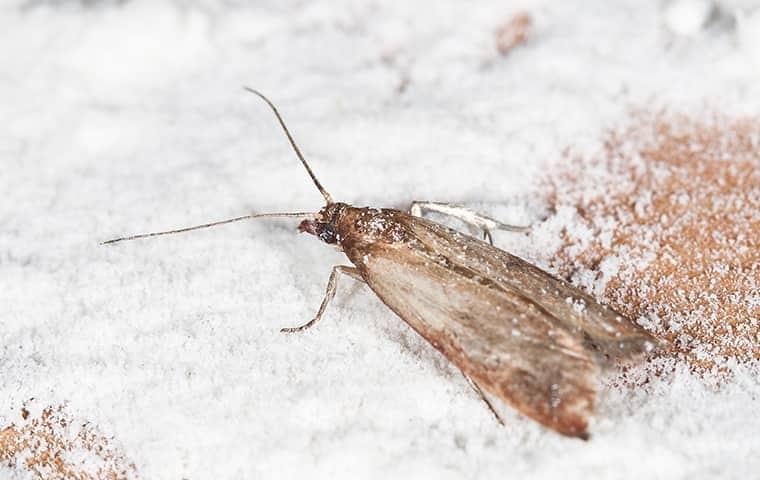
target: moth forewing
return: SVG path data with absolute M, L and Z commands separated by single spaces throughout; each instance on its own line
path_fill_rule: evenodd
M 348 222 L 342 245 L 347 256 L 357 267 L 368 285 L 384 303 L 451 361 L 483 390 L 507 402 L 524 414 L 563 434 L 586 438 L 589 415 L 593 411 L 599 367 L 592 352 L 585 348 L 583 337 L 565 326 L 534 301 L 498 282 L 500 271 L 467 261 L 469 242 L 475 239 L 444 228 L 432 222 L 392 210 L 350 209 L 345 216 L 357 218 Z M 439 238 L 426 237 L 418 232 L 430 228 L 438 230 Z
M 612 359 L 627 358 L 651 349 L 656 341 L 641 327 L 599 304 L 585 293 L 516 257 L 475 238 L 397 210 L 347 207 L 335 222 L 341 246 L 369 286 L 383 302 L 442 353 L 483 390 L 511 404 L 524 414 L 563 434 L 586 438 L 589 418 L 594 409 L 599 371 Z M 585 308 L 580 310 L 575 302 L 582 302 Z
M 542 308 L 570 331 L 582 333 L 587 344 L 610 360 L 623 361 L 651 351 L 658 345 L 658 340 L 654 338 L 643 328 L 607 306 L 601 304 L 588 294 L 566 282 L 553 276 L 520 258 L 470 236 L 464 235 L 430 221 L 415 222 L 413 218 L 400 217 L 402 222 L 406 222 L 411 230 L 421 243 L 435 245 L 439 254 L 456 259 L 461 268 L 483 273 L 502 288 L 518 293 Z

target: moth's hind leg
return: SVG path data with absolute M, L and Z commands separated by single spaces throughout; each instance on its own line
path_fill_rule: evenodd
M 282 328 L 280 331 L 284 333 L 291 333 L 303 331 L 311 327 L 319 321 L 324 313 L 328 304 L 334 297 L 337 287 L 337 279 L 339 273 L 345 274 L 359 281 L 363 281 L 363 280 L 357 268 L 349 266 L 333 266 L 326 289 L 326 292 L 318 311 L 314 318 L 305 324 L 298 327 L 294 327 Z
M 470 377 L 462 372 L 463 375 L 469 384 L 476 393 L 486 405 L 497 421 L 500 425 L 504 426 L 505 423 L 494 407 L 480 388 Z
M 425 211 L 436 212 L 456 218 L 471 226 L 481 230 L 483 233 L 483 239 L 493 244 L 491 230 L 496 229 L 517 232 L 526 232 L 530 230 L 530 226 L 518 226 L 506 224 L 492 218 L 469 209 L 461 205 L 447 203 L 420 201 L 413 201 L 410 206 L 409 211 L 411 215 L 421 217 Z

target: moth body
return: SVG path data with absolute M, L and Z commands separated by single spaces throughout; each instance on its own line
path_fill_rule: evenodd
M 357 208 L 340 202 L 324 207 L 313 220 L 304 220 L 298 228 L 342 249 L 355 268 L 359 276 L 385 304 L 451 361 L 482 390 L 512 405 L 526 415 L 563 434 L 587 438 L 588 417 L 593 413 L 599 371 L 617 361 L 651 351 L 657 343 L 645 330 L 611 309 L 600 304 L 584 292 L 517 257 L 475 238 L 426 219 L 396 209 Z

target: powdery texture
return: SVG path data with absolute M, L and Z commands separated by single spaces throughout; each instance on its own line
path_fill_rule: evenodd
M 96 427 L 83 420 L 71 416 L 63 406 L 42 408 L 39 412 L 30 412 L 28 404 L 21 408 L 18 420 L 0 430 L 0 460 L 17 472 L 28 472 L 30 478 L 42 480 L 57 479 L 92 480 L 96 479 L 115 480 L 138 478 L 134 464 L 128 461 L 118 449 L 114 448 L 111 438 L 105 436 L 98 432 Z
M 729 262 L 719 249 L 753 227 L 688 216 L 656 220 L 659 204 L 626 205 L 637 180 L 622 161 L 607 163 L 607 152 L 664 170 L 668 177 L 642 176 L 655 199 L 663 187 L 678 210 L 715 209 L 706 197 L 697 196 L 691 182 L 705 186 L 724 203 L 737 198 L 755 177 L 721 173 L 706 153 L 693 153 L 705 166 L 691 165 L 679 138 L 699 132 L 719 155 L 749 151 L 729 135 L 741 116 L 760 112 L 758 13 L 753 2 L 723 2 L 726 18 L 738 11 L 737 22 L 712 21 L 685 37 L 672 31 L 695 15 L 663 21 L 660 2 L 567 0 L 382 2 L 359 0 L 320 2 L 204 0 L 11 0 L 0 3 L 0 168 L 0 429 L 3 433 L 0 479 L 93 478 L 111 475 L 152 479 L 327 478 L 514 478 L 529 479 L 753 478 L 760 469 L 759 372 L 748 344 L 755 297 L 738 296 L 714 310 L 716 299 L 697 297 L 706 318 L 698 318 L 670 285 L 638 293 L 657 268 L 677 282 L 718 282 L 713 292 L 747 292 L 742 270 L 753 252 L 736 253 Z M 278 329 L 305 323 L 318 308 L 331 267 L 346 260 L 283 219 L 241 223 L 185 235 L 104 247 L 97 243 L 116 236 L 201 223 L 254 211 L 316 210 L 322 203 L 263 103 L 239 88 L 246 83 L 273 98 L 320 179 L 335 199 L 369 206 L 406 208 L 414 199 L 462 203 L 509 223 L 534 225 L 531 235 L 494 232 L 495 244 L 547 269 L 557 268 L 592 293 L 649 320 L 648 327 L 671 336 L 679 354 L 626 373 L 627 382 L 606 379 L 589 442 L 567 440 L 505 409 L 506 427 L 500 427 L 457 370 L 359 284 L 344 278 L 320 325 L 301 335 L 282 336 Z M 494 33 L 516 12 L 527 12 L 533 23 L 527 40 L 503 57 L 496 52 Z M 631 106 L 650 110 L 655 103 L 685 112 L 684 126 L 667 116 L 653 118 L 677 134 L 641 128 L 629 115 Z M 678 227 L 694 249 L 706 247 L 704 260 L 688 259 L 678 242 L 669 243 L 685 269 L 672 268 L 654 245 Z M 558 210 L 547 214 L 546 190 L 535 188 L 551 172 L 572 171 L 577 181 L 558 185 Z M 734 335 L 711 340 L 701 337 L 729 314 Z M 727 117 L 721 126 L 702 121 L 705 99 Z M 621 236 L 579 206 L 594 207 L 629 236 Z M 688 225 L 706 221 L 726 238 L 691 232 Z M 721 375 L 694 369 L 704 360 L 720 361 Z M 609 151 L 599 146 L 610 126 L 619 132 Z M 726 268 L 707 275 L 695 271 L 701 263 Z M 723 209 L 739 219 L 739 206 L 726 204 Z M 686 165 L 668 163 L 669 150 Z M 674 332 L 678 324 L 695 342 Z M 740 169 L 739 157 L 724 163 Z M 615 191 L 612 178 L 629 190 Z
M 699 116 L 641 112 L 634 114 L 630 124 L 607 133 L 602 151 L 590 156 L 569 156 L 559 172 L 553 176 L 552 202 L 558 208 L 569 206 L 577 212 L 572 226 L 562 230 L 564 244 L 553 261 L 561 273 L 590 288 L 629 318 L 637 318 L 672 346 L 671 354 L 681 354 L 688 362 L 702 369 L 722 365 L 731 360 L 747 361 L 760 359 L 760 168 L 760 122 L 755 118 L 732 118 L 719 114 Z

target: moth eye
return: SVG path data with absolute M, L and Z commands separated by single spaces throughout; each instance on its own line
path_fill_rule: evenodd
M 337 234 L 333 228 L 329 224 L 325 224 L 319 229 L 318 238 L 324 242 L 330 244 L 336 243 L 337 239 Z

